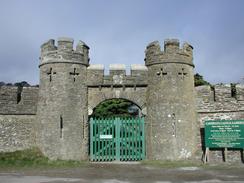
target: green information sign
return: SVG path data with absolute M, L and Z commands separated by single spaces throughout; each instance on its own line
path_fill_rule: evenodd
M 244 148 L 244 120 L 220 120 L 218 121 L 206 121 L 205 124 L 205 146 L 211 148 Z

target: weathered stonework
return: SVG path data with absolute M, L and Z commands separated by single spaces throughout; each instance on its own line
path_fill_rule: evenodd
M 123 98 L 131 101 L 141 108 L 142 112 L 145 116 L 147 138 L 146 139 L 146 157 L 149 159 L 176 160 L 192 158 L 201 158 L 203 144 L 202 140 L 203 136 L 204 121 L 212 119 L 244 119 L 244 85 L 236 85 L 233 89 L 230 85 L 202 86 L 194 88 L 194 79 L 192 51 L 193 47 L 186 43 L 181 48 L 177 39 L 165 40 L 163 50 L 157 42 L 151 42 L 146 49 L 145 65 L 131 64 L 131 75 L 126 75 L 125 65 L 119 64 L 111 64 L 108 76 L 104 74 L 104 66 L 99 64 L 95 65 L 89 65 L 89 48 L 84 42 L 79 41 L 75 49 L 73 45 L 73 39 L 61 37 L 56 45 L 54 40 L 49 40 L 41 46 L 40 73 L 40 87 L 20 87 L 6 86 L 0 87 L 0 151 L 4 152 L 24 149 L 38 146 L 45 155 L 51 159 L 71 159 L 75 160 L 88 159 L 89 125 L 88 119 L 95 107 L 105 100 L 113 98 Z M 210 159 L 218 161 L 221 155 L 221 151 L 214 151 Z M 229 153 L 229 159 L 238 161 L 239 152 Z
M 35 134 L 34 125 L 36 121 L 36 115 L 0 115 L 0 152 L 5 152 L 28 149 L 35 146 Z
M 194 91 L 194 78 L 192 58 L 192 48 L 189 44 L 184 44 L 183 48 L 180 48 L 178 40 L 166 40 L 164 44 L 164 50 L 162 50 L 158 42 L 154 42 L 148 45 L 146 52 L 146 57 L 145 61 L 148 68 L 147 106 L 148 111 L 147 120 L 148 124 L 147 131 L 148 135 L 147 136 L 147 154 L 150 159 L 169 159 L 171 160 L 186 159 L 192 156 L 196 150 L 196 115 Z
M 88 142 L 87 133 L 87 121 L 88 117 L 87 112 L 87 92 L 86 77 L 88 62 L 88 53 L 89 47 L 83 43 L 79 42 L 74 52 L 73 47 L 73 39 L 62 38 L 58 40 L 57 48 L 54 44 L 54 41 L 49 41 L 42 45 L 41 62 L 39 66 L 40 68 L 40 81 L 37 114 L 37 145 L 45 155 L 52 159 L 87 159 L 88 154 L 87 147 Z

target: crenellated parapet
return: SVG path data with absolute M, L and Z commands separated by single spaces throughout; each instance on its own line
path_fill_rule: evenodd
M 228 84 L 222 85 L 224 84 L 220 84 L 212 86 L 207 85 L 196 87 L 197 99 L 197 108 L 198 112 L 221 112 L 240 111 L 244 111 L 244 85 L 242 84 L 232 85 Z
M 145 62 L 146 66 L 154 65 L 155 64 L 170 63 L 174 63 L 187 64 L 193 66 L 193 48 L 190 44 L 186 43 L 185 42 L 181 48 L 180 44 L 178 39 L 166 39 L 164 42 L 164 50 L 162 50 L 159 42 L 155 41 L 151 43 L 146 47 L 145 54 L 146 55 Z
M 38 92 L 39 88 L 37 87 L 27 87 L 7 86 L 3 86 L 1 87 L 0 88 L 0 115 L 3 114 L 15 115 L 22 114 L 28 114 L 28 115 L 32 114 L 32 115 L 36 114 L 38 96 Z
M 77 44 L 75 49 L 73 48 L 74 40 L 70 38 L 59 38 L 57 42 L 57 45 L 55 45 L 55 40 L 51 39 L 43 44 L 41 47 L 41 49 L 40 66 L 45 64 L 52 63 L 62 63 L 60 62 L 67 63 L 75 63 L 84 65 L 88 66 L 89 64 L 89 48 L 84 42 L 80 41 Z
M 90 65 L 87 69 L 87 78 L 89 78 L 87 82 L 88 86 L 92 87 L 99 86 L 107 86 L 105 87 L 112 86 L 147 86 L 147 72 L 148 70 L 146 66 L 138 64 L 135 64 L 131 65 L 130 70 L 131 75 L 126 75 L 126 69 L 125 65 L 121 64 L 111 64 L 109 68 L 109 75 L 105 75 L 104 70 L 104 66 L 100 64 L 95 64 L 97 65 Z

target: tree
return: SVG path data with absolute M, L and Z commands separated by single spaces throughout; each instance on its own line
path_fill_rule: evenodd
M 0 84 L 0 86 L 12 86 L 23 87 L 27 87 L 32 86 L 27 82 L 25 81 L 14 83 L 15 84 L 11 83 L 6 83 L 1 81 Z
M 96 118 L 104 118 L 121 117 L 133 117 L 138 116 L 139 112 L 139 107 L 137 106 L 133 103 L 127 100 L 123 99 L 109 99 L 111 100 L 107 100 L 101 103 L 95 108 L 91 117 Z
M 210 85 L 210 83 L 204 80 L 203 76 L 198 73 L 197 72 L 194 76 L 194 82 L 195 86 L 208 85 Z
M 23 87 L 27 87 L 31 85 L 27 82 L 25 81 L 21 81 L 23 82 L 18 82 L 14 84 L 14 86 Z
M 4 82 L 0 82 L 0 86 L 4 86 L 6 84 Z

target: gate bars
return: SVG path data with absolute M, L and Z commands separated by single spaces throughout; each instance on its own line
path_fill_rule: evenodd
M 115 160 L 120 161 L 136 161 L 145 159 L 145 143 L 144 122 L 144 118 L 125 118 L 103 119 L 92 119 L 91 117 L 90 124 L 90 161 L 111 161 Z

